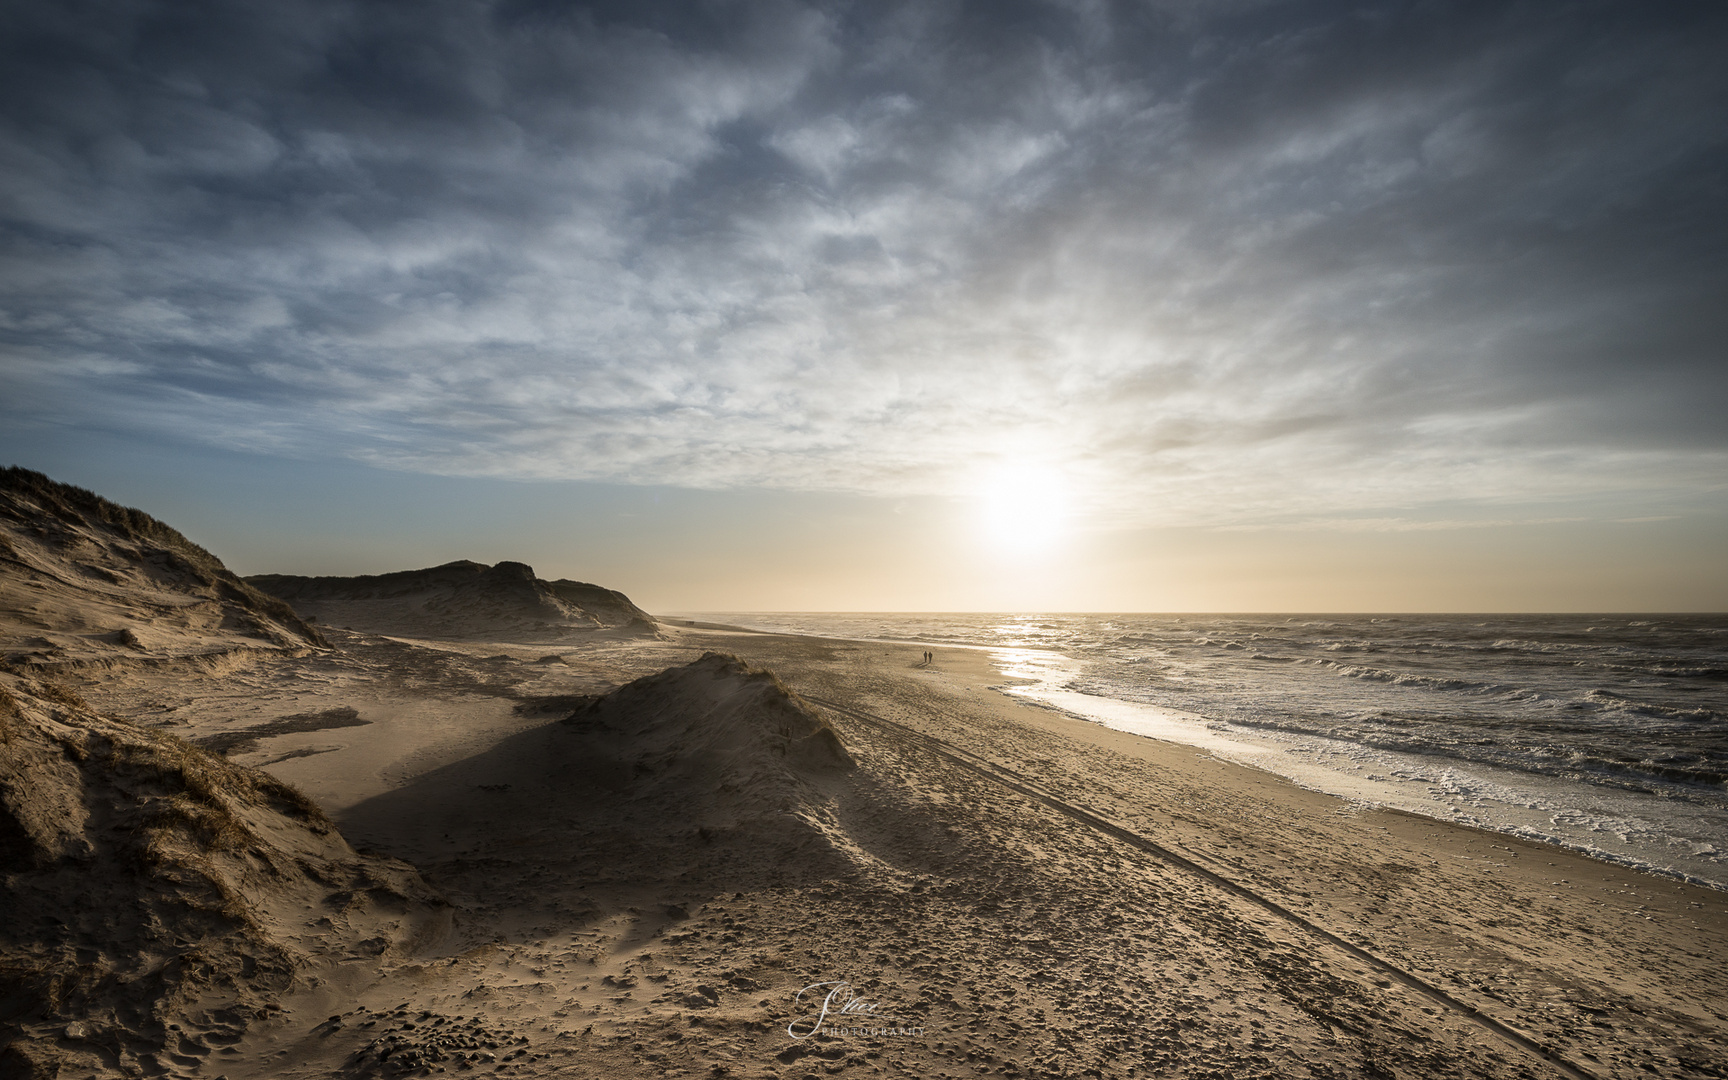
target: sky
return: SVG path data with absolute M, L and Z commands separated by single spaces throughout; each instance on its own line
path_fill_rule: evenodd
M 1728 71 L 1728 7 L 1701 3 L 1356 3 L 1255 0 L 593 3 L 14 2 L 0 4 L 0 457 L 155 513 L 245 573 L 374 573 L 458 559 L 510 560 L 623 589 L 652 610 L 1559 611 L 1728 610 Z

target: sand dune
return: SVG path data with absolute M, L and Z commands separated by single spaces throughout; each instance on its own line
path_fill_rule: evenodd
M 220 560 L 156 519 L 26 469 L 0 469 L 0 651 L 10 664 L 64 665 L 210 657 L 239 650 L 321 647 L 326 643 L 290 606 L 253 588 L 227 570 Z
M 344 960 L 422 948 L 445 932 L 448 911 L 406 863 L 355 854 L 317 806 L 267 773 L 236 766 L 173 737 L 101 717 L 59 685 L 0 673 L 0 870 L 5 876 L 6 918 L 0 922 L 0 1036 L 7 1042 L 7 1076 L 93 1075 L 192 1069 L 236 1043 L 249 1024 L 279 1008 L 283 995 L 331 976 L 327 969 Z
M 783 881 L 846 875 L 871 861 L 836 815 L 835 788 L 856 765 L 831 726 L 773 676 L 724 654 L 709 652 L 696 661 L 648 676 L 586 701 L 570 715 L 502 740 L 492 749 L 422 775 L 400 788 L 354 806 L 343 815 L 350 831 L 432 867 L 446 886 L 475 896 L 508 894 L 517 871 L 544 877 L 554 864 L 589 889 L 608 881 L 634 888 L 682 882 L 758 884 L 764 876 Z
M 656 622 L 621 593 L 590 584 L 566 580 L 543 581 L 525 564 L 506 561 L 492 566 L 463 560 L 425 569 L 359 577 L 306 577 L 290 575 L 258 575 L 248 582 L 323 623 L 371 633 L 460 640 L 560 641 L 585 638 L 595 633 L 652 634 Z

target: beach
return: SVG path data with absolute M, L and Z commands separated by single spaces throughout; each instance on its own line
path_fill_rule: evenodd
M 355 846 L 410 862 L 452 906 L 448 927 L 386 954 L 330 954 L 235 1044 L 189 1046 L 168 1071 L 229 1078 L 482 1072 L 526 1076 L 1636 1076 L 1722 1076 L 1728 928 L 1723 892 L 1625 869 L 1545 845 L 1327 796 L 1194 748 L 1114 730 L 1003 692 L 1012 682 L 984 650 L 943 649 L 926 665 L 922 646 L 761 633 L 664 620 L 656 637 L 550 650 L 539 643 L 422 641 L 326 630 L 336 648 L 199 675 L 146 671 L 73 683 L 96 707 L 197 741 L 269 720 L 279 727 L 231 759 L 261 766 L 317 801 Z M 591 789 L 548 768 L 565 714 L 594 695 L 712 653 L 730 654 L 776 678 L 838 734 L 853 764 L 806 774 L 795 802 L 703 832 L 700 806 L 662 784 L 651 799 L 629 778 Z
M 0 25 L 0 1080 L 1728 1080 L 1728 4 L 1363 3 L 1352 0 L 1039 0 L 1003 3 L 88 0 L 7 4 Z

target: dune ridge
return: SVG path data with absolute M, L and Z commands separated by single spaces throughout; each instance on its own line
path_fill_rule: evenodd
M 854 839 L 838 811 L 834 788 L 857 764 L 833 727 L 773 674 L 725 653 L 708 652 L 695 661 L 633 681 L 575 711 L 558 724 L 570 737 L 565 759 L 596 781 L 614 824 L 641 836 L 663 866 L 703 867 L 755 858 L 794 874 L 847 875 L 877 862 Z
M 66 666 L 215 657 L 224 654 L 328 647 L 324 637 L 284 602 L 260 591 L 230 572 L 217 557 L 151 516 L 21 467 L 0 469 L 0 569 L 0 652 L 12 666 Z
M 485 753 L 466 758 L 353 808 L 343 817 L 358 834 L 389 839 L 456 890 L 510 896 L 515 870 L 534 876 L 582 851 L 570 881 L 675 882 L 770 875 L 779 878 L 845 876 L 881 866 L 851 835 L 836 799 L 857 763 L 834 728 L 771 673 L 712 650 L 693 662 L 668 668 L 588 699 L 565 716 L 504 740 Z M 440 868 L 437 858 L 456 853 L 456 863 Z M 481 876 L 464 885 L 464 878 L 478 864 Z
M 383 574 L 346 577 L 269 574 L 250 577 L 247 582 L 323 623 L 370 633 L 461 640 L 507 637 L 513 640 L 554 641 L 589 637 L 598 632 L 646 636 L 656 632 L 656 621 L 621 592 L 570 580 L 542 581 L 526 563 L 506 561 L 491 565 L 460 559 L 434 567 Z
M 856 767 L 835 729 L 769 670 L 753 668 L 735 655 L 709 651 L 694 662 L 635 680 L 575 710 L 560 723 L 584 736 L 583 756 L 630 764 L 632 774 L 651 776 L 658 787 L 681 792 L 740 793 L 738 804 L 754 808 L 788 805 L 794 793 L 809 785 L 812 774 Z
M 347 957 L 376 957 L 422 944 L 441 933 L 447 917 L 443 903 L 406 863 L 356 853 L 319 808 L 293 788 L 262 771 L 237 766 L 179 739 L 99 715 L 75 694 L 54 683 L 0 673 L 0 889 L 8 915 L 0 926 L 0 1062 L 7 1076 L 53 1077 L 64 1067 L 102 1074 L 193 1070 L 274 1009 L 283 996 L 319 980 L 318 969 Z

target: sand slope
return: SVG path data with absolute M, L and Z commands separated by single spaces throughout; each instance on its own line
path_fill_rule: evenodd
M 546 589 L 559 599 L 580 609 L 605 629 L 628 629 L 644 632 L 652 631 L 657 624 L 652 616 L 635 605 L 624 593 L 597 585 L 565 579 L 542 582 Z
M 355 577 L 307 577 L 291 575 L 258 575 L 247 580 L 258 588 L 289 603 L 323 623 L 371 633 L 462 640 L 560 641 L 606 631 L 629 634 L 652 634 L 655 621 L 621 593 L 590 584 L 566 580 L 542 581 L 526 564 L 506 561 L 492 566 L 463 560 L 425 569 Z
M 609 881 L 652 887 L 666 881 L 843 875 L 873 861 L 850 837 L 835 812 L 834 789 L 856 764 L 831 726 L 767 672 L 751 668 L 732 656 L 710 652 L 696 661 L 646 677 L 588 701 L 568 716 L 506 739 L 487 752 L 422 775 L 404 787 L 353 807 L 343 819 L 353 833 L 415 859 L 448 886 L 493 904 L 508 895 L 516 866 L 504 867 L 498 855 L 528 855 L 528 873 L 545 874 L 550 859 L 593 886 Z M 466 874 L 479 865 L 484 869 L 473 881 Z
M 227 570 L 220 560 L 156 519 L 26 469 L 0 469 L 0 652 L 11 664 L 60 665 L 206 656 L 243 650 L 321 647 L 324 639 L 286 604 L 255 589 Z
M 753 669 L 734 656 L 710 651 L 695 662 L 639 679 L 589 703 L 560 722 L 570 735 L 567 759 L 599 780 L 602 773 L 629 796 L 617 806 L 638 820 L 659 827 L 725 829 L 764 816 L 798 814 L 821 796 L 817 785 L 824 774 L 852 769 L 855 764 L 832 727 L 768 671 Z M 560 762 L 555 772 L 567 777 L 570 765 Z
M 0 930 L 0 1073 L 52 1077 L 62 1065 L 81 1074 L 192 1073 L 238 1041 L 248 1024 L 270 1014 L 283 994 L 321 981 L 320 968 L 354 957 L 374 964 L 391 950 L 420 947 L 443 932 L 445 908 L 406 863 L 355 854 L 316 805 L 266 773 L 234 765 L 178 739 L 97 715 L 75 695 L 57 685 L 0 673 L 0 896 L 7 914 Z

